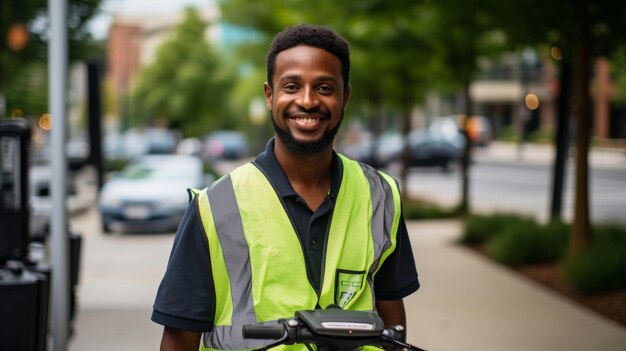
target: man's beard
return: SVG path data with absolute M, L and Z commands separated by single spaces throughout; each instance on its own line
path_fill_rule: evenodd
M 320 139 L 309 142 L 301 142 L 295 139 L 289 130 L 282 130 L 275 122 L 273 114 L 270 113 L 271 121 L 277 137 L 286 147 L 290 152 L 296 155 L 305 156 L 314 155 L 320 153 L 333 143 L 335 137 L 342 123 L 344 114 L 342 110 L 339 122 L 335 128 L 325 131 Z

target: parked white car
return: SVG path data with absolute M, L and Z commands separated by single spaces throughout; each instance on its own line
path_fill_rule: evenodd
M 119 172 L 106 182 L 100 193 L 99 204 L 102 220 L 102 229 L 105 234 L 115 231 L 150 232 L 164 232 L 176 230 L 189 202 L 187 188 L 195 188 L 200 189 L 209 185 L 215 178 L 204 175 L 202 159 L 192 156 L 168 154 L 169 155 L 144 155 L 134 158 Z

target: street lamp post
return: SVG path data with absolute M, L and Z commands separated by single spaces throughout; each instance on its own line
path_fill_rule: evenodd
M 67 0 L 48 0 L 48 7 L 50 15 L 50 39 L 48 45 L 49 86 L 49 104 L 53 122 L 52 130 L 51 161 L 52 168 L 51 191 L 52 198 L 51 229 L 51 257 L 53 273 L 52 278 L 52 317 L 53 351 L 67 351 L 69 316 L 69 253 L 67 229 L 66 188 L 66 176 L 67 170 L 65 152 L 66 130 L 66 99 L 68 50 L 67 49 Z

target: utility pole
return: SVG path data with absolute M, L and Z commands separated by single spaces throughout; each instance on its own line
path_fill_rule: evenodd
M 67 169 L 65 152 L 66 136 L 66 113 L 68 52 L 67 17 L 67 0 L 48 0 L 48 8 L 50 16 L 50 37 L 48 45 L 49 89 L 48 93 L 50 110 L 52 117 L 51 163 L 52 168 L 51 191 L 52 198 L 51 229 L 52 286 L 51 292 L 53 347 L 53 351 L 66 351 L 69 331 L 69 245 L 67 225 L 66 191 L 67 187 L 66 180 Z

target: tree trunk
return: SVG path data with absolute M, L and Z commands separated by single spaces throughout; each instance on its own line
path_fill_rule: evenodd
M 470 93 L 470 82 L 469 78 L 465 78 L 463 85 L 464 107 L 464 116 L 461 122 L 461 130 L 465 141 L 465 145 L 461 159 L 461 197 L 458 209 L 460 214 L 464 215 L 470 213 L 469 186 L 469 173 L 471 158 L 472 142 L 468 133 L 468 123 L 472 113 L 472 103 Z
M 569 125 L 571 105 L 571 65 L 568 58 L 561 63 L 560 82 L 560 89 L 558 101 L 558 114 L 555 138 L 555 157 L 553 173 L 552 193 L 550 218 L 553 220 L 561 220 L 562 210 L 563 186 L 566 170 L 567 159 L 569 144 Z
M 576 0 L 576 14 L 578 26 L 578 43 L 576 55 L 578 62 L 575 73 L 576 119 L 576 171 L 574 219 L 571 231 L 569 256 L 574 257 L 589 245 L 591 234 L 589 211 L 588 180 L 588 153 L 590 133 L 590 99 L 589 92 L 590 70 L 589 9 L 588 0 Z

